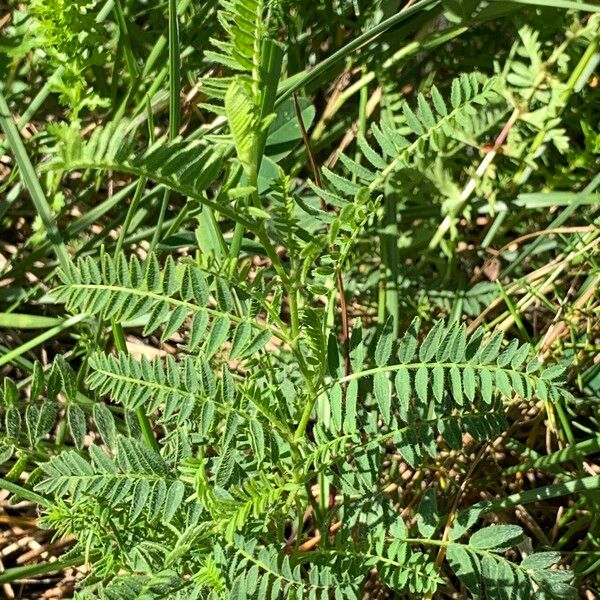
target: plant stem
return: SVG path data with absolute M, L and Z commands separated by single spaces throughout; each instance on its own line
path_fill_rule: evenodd
M 159 447 L 155 437 L 153 431 L 150 421 L 142 406 L 141 406 L 136 409 L 136 415 L 142 431 L 143 436 L 148 446 L 158 453 L 159 453 Z M 111 319 L 111 323 L 115 345 L 119 351 L 127 354 L 127 346 L 123 330 L 121 324 L 116 322 L 114 318 Z
M 86 562 L 86 556 L 82 555 L 72 557 L 64 558 L 56 561 L 16 567 L 11 568 L 4 571 L 0 572 L 0 585 L 24 579 L 28 579 L 35 576 L 64 570 L 69 567 L 79 566 Z M 92 554 L 87 558 L 92 561 L 98 558 L 97 554 Z
M 342 328 L 342 341 L 344 353 L 344 362 L 345 374 L 349 376 L 351 368 L 350 363 L 349 330 L 348 316 L 346 303 L 344 282 L 341 271 L 337 268 L 336 277 L 336 281 L 340 305 Z M 293 97 L 298 124 L 305 147 L 310 166 L 315 182 L 319 188 L 323 188 L 321 177 L 312 152 L 308 135 L 303 121 L 300 107 L 295 93 Z M 323 198 L 320 197 L 321 209 L 327 211 L 327 205 Z
M 52 503 L 42 496 L 31 490 L 29 490 L 16 483 L 0 478 L 0 489 L 4 489 L 19 497 L 37 504 L 46 508 L 52 508 Z M 2 583 L 1 579 L 2 575 L 0 573 L 0 583 Z
M 122 251 L 124 242 L 132 220 L 134 215 L 137 213 L 137 209 L 147 182 L 147 178 L 141 177 L 138 181 L 133 198 L 128 209 L 124 222 L 120 230 L 114 253 L 116 258 Z
M 179 42 L 179 26 L 177 10 L 177 0 L 169 0 L 168 6 L 169 32 L 169 139 L 170 143 L 178 136 L 181 119 L 181 64 Z M 149 252 L 153 252 L 160 240 L 163 225 L 170 197 L 170 191 L 167 187 L 164 191 L 155 232 L 150 243 Z
M 299 317 L 298 312 L 299 308 L 298 304 L 299 296 L 299 290 L 294 284 L 289 291 L 290 316 L 291 324 L 291 330 L 292 338 L 296 340 L 299 334 Z
M 11 362 L 22 355 L 58 335 L 86 318 L 86 315 L 75 315 L 58 325 L 31 339 L 0 357 L 0 367 Z
M 466 514 L 476 510 L 481 514 L 485 514 L 499 510 L 511 508 L 520 504 L 526 504 L 577 493 L 583 493 L 596 490 L 600 488 L 600 476 L 595 475 L 576 479 L 567 482 L 549 485 L 527 490 L 509 495 L 496 500 L 479 502 L 459 512 L 458 515 Z
M 119 38 L 122 43 L 125 59 L 131 80 L 135 81 L 138 74 L 138 69 L 132 49 L 131 38 L 122 5 L 120 0 L 114 0 L 114 8 L 116 16 L 116 19 L 119 30 Z

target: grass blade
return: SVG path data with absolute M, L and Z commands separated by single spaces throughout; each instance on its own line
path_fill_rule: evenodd
M 37 212 L 41 219 L 47 232 L 48 238 L 62 267 L 67 267 L 69 257 L 50 208 L 31 162 L 29 158 L 6 101 L 2 93 L 0 91 L 0 126 L 4 131 L 19 169 L 21 177 L 31 197 Z

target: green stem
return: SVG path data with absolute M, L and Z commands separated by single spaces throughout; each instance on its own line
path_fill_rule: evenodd
M 137 79 L 138 71 L 137 65 L 133 54 L 131 40 L 127 23 L 121 2 L 120 0 L 114 0 L 114 7 L 117 23 L 119 30 L 119 36 L 121 41 L 130 78 L 133 82 Z
M 60 324 L 31 339 L 0 357 L 0 367 L 13 361 L 20 356 L 58 335 L 69 328 L 85 319 L 87 315 L 76 315 L 64 321 Z
M 167 187 L 164 191 L 156 227 L 152 239 L 150 243 L 148 252 L 150 253 L 154 252 L 158 243 L 160 239 L 163 226 L 170 196 L 170 192 Z
M 311 386 L 307 390 L 309 399 L 304 408 L 300 420 L 299 424 L 294 435 L 294 440 L 298 441 L 303 438 L 315 404 L 318 396 L 314 393 L 314 389 L 311 382 Z M 309 380 L 305 379 L 305 381 L 308 385 Z
M 178 137 L 181 119 L 181 64 L 179 44 L 179 27 L 176 0 L 169 0 L 169 97 L 169 142 Z M 167 187 L 164 191 L 157 223 L 156 229 L 150 244 L 149 252 L 153 252 L 160 240 L 161 234 L 170 196 L 170 192 Z
M 64 570 L 69 567 L 79 566 L 86 562 L 86 557 L 82 555 L 66 558 L 51 562 L 47 562 L 38 564 L 14 567 L 0 573 L 0 585 L 24 579 L 28 579 L 35 576 Z M 88 557 L 91 562 L 99 556 L 93 554 Z
M 120 231 L 114 253 L 116 258 L 121 253 L 125 239 L 134 215 L 137 213 L 137 209 L 143 193 L 147 180 L 147 179 L 143 177 L 139 179 L 136 187 L 133 198 L 129 207 L 123 224 Z
M 153 430 L 148 417 L 145 412 L 142 406 L 141 406 L 136 409 L 136 415 L 142 431 L 143 436 L 149 447 L 159 453 L 159 447 L 153 433 Z M 111 324 L 116 347 L 121 352 L 128 353 L 124 334 L 121 324 L 112 319 Z
M 591 476 L 562 483 L 549 485 L 513 494 L 497 500 L 479 502 L 464 510 L 460 514 L 466 514 L 475 511 L 480 511 L 480 514 L 490 513 L 502 509 L 511 508 L 520 504 L 526 504 L 555 498 L 575 493 L 582 493 L 596 490 L 600 488 L 600 476 Z
M 289 291 L 290 314 L 291 322 L 291 330 L 292 338 L 296 340 L 299 334 L 299 317 L 298 313 L 299 307 L 299 291 L 296 285 L 294 283 Z
M 235 272 L 237 265 L 237 261 L 240 255 L 245 228 L 243 224 L 237 222 L 234 227 L 234 231 L 229 251 L 230 267 L 230 275 Z M 242 198 L 235 208 L 239 211 L 243 209 L 246 204 Z
M 179 25 L 176 0 L 169 0 L 168 9 L 169 31 L 169 140 L 175 139 L 179 133 L 181 118 L 181 64 L 179 42 Z
M 52 508 L 52 503 L 44 497 L 32 491 L 27 489 L 16 483 L 0 478 L 0 489 L 5 489 L 14 495 L 37 504 L 46 508 Z M 3 574 L 0 574 L 0 583 L 2 583 L 1 578 Z

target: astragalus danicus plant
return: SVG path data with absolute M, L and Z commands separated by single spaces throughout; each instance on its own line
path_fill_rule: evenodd
M 35 0 L 8 12 L 0 102 L 5 203 L 0 214 L 8 233 L 1 250 L 0 341 L 1 486 L 17 505 L 0 504 L 0 517 L 31 524 L 48 546 L 43 560 L 2 558 L 0 576 L 7 597 L 41 598 L 35 575 L 51 574 L 63 597 L 115 599 L 345 600 L 371 598 L 516 600 L 591 597 L 597 592 L 600 468 L 593 462 L 598 443 L 598 249 L 599 81 L 593 71 L 600 59 L 598 5 L 571 0 L 411 1 L 172 0 L 156 5 L 135 0 Z

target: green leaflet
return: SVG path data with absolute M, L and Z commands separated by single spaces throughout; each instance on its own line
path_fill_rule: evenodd
M 472 535 L 469 541 L 470 546 L 477 549 L 488 549 L 497 551 L 501 551 L 506 548 L 516 545 L 520 540 L 523 534 L 521 527 L 510 525 L 492 525 L 492 526 L 479 530 Z
M 423 497 L 419 506 L 418 513 L 418 528 L 420 533 L 426 538 L 431 538 L 438 526 L 438 513 L 435 492 L 433 489 L 429 489 Z
M 84 443 L 84 439 L 87 429 L 86 417 L 84 412 L 77 404 L 70 404 L 67 410 L 67 419 L 71 435 L 77 447 L 81 449 Z

